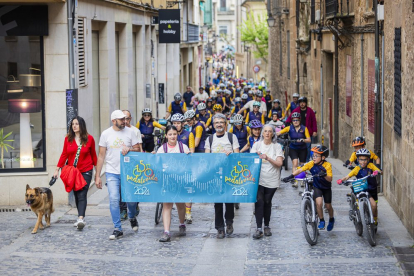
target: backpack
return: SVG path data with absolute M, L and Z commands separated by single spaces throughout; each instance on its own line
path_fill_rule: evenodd
M 178 141 L 178 142 L 180 153 L 184 153 L 184 150 L 182 142 Z M 167 143 L 164 143 L 163 146 L 164 153 L 168 153 L 168 148 Z
M 228 138 L 232 146 L 233 146 L 233 133 L 231 133 L 227 132 Z M 211 148 L 213 142 L 214 134 L 209 136 L 209 140 L 210 148 Z

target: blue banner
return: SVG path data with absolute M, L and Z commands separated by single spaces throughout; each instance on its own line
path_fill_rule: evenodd
M 221 153 L 172 154 L 154 154 L 130 152 L 125 156 L 121 156 L 121 196 L 123 202 L 178 202 L 213 203 L 217 202 L 224 203 L 249 203 L 256 202 L 257 192 L 261 166 L 261 160 L 257 154 L 231 154 L 227 156 Z

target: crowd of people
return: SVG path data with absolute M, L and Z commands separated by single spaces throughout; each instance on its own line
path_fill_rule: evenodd
M 253 236 L 254 239 L 272 235 L 270 225 L 272 199 L 282 180 L 288 182 L 303 171 L 309 171 L 314 177 L 314 195 L 320 220 L 319 229 L 326 228 L 322 208 L 323 202 L 329 213 L 328 232 L 334 228 L 334 211 L 332 207 L 332 166 L 327 160 L 330 151 L 325 146 L 319 145 L 311 148 L 311 138 L 317 136 L 317 127 L 315 113 L 308 105 L 308 99 L 296 93 L 292 95 L 293 100 L 283 110 L 280 100 L 273 98 L 264 78 L 259 82 L 241 77 L 234 78 L 234 60 L 221 57 L 217 57 L 213 64 L 214 68 L 211 81 L 204 87 L 200 87 L 197 94 L 189 85 L 183 94 L 177 92 L 169 105 L 165 118 L 171 122 L 167 127 L 155 121 L 149 108 L 145 108 L 135 126 L 131 123 L 133 118 L 128 110 L 114 110 L 111 115 L 112 126 L 103 132 L 99 140 L 99 153 L 96 157 L 94 138 L 87 132 L 85 121 L 79 116 L 72 119 L 71 127 L 65 139 L 64 147 L 54 175 L 58 177 L 59 171 L 65 164 L 76 165 L 87 183 L 80 191 L 75 191 L 78 219 L 74 226 L 81 230 L 86 226 L 85 215 L 88 189 L 92 179 L 92 171 L 95 166 L 95 183 L 97 188 L 101 189 L 103 185 L 101 177 L 102 169 L 105 163 L 106 185 L 109 193 L 110 209 L 114 230 L 109 239 L 116 239 L 123 236 L 121 220 L 128 218 L 134 231 L 138 231 L 138 222 L 136 217 L 139 212 L 139 203 L 123 203 L 120 194 L 121 179 L 120 172 L 120 152 L 124 155 L 132 151 L 157 154 L 166 153 L 225 153 L 226 155 L 249 152 L 258 154 L 262 161 L 255 211 L 257 229 Z M 371 162 L 381 163 L 379 158 L 365 147 L 364 137 L 358 137 L 352 142 L 356 152 L 346 162 L 347 167 L 356 162 L 356 166 L 343 180 L 338 180 L 338 184 L 353 176 L 360 178 L 381 170 Z M 221 239 L 233 233 L 234 203 L 215 203 L 215 227 L 217 231 L 217 238 Z M 186 236 L 186 224 L 194 222 L 191 213 L 192 203 L 176 203 L 179 219 L 179 235 Z M 278 140 L 279 136 L 289 139 L 289 155 L 292 161 L 292 175 L 281 180 L 281 169 L 284 159 L 284 150 Z M 164 231 L 159 241 L 168 243 L 171 239 L 170 228 L 173 202 L 164 203 L 163 216 Z M 369 183 L 375 220 L 377 224 L 376 191 L 376 181 L 373 177 Z M 165 142 L 158 148 L 154 142 L 154 131 L 157 127 L 165 132 Z M 292 184 L 297 187 L 296 181 Z

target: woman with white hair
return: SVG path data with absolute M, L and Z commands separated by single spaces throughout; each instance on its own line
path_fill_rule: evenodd
M 283 164 L 284 154 L 281 145 L 277 141 L 276 131 L 272 125 L 267 124 L 262 128 L 262 132 L 260 136 L 260 140 L 254 144 L 250 152 L 258 154 L 262 160 L 261 173 L 260 171 L 259 185 L 257 195 L 257 201 L 255 204 L 255 214 L 257 226 L 257 229 L 252 239 L 259 239 L 263 237 L 263 233 L 266 237 L 272 235 L 269 225 L 270 221 L 273 196 L 280 184 L 281 178 L 281 168 Z M 262 230 L 263 222 L 264 220 L 264 230 Z

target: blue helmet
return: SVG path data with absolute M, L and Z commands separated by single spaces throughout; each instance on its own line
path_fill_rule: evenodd
M 254 129 L 257 128 L 261 128 L 263 127 L 262 123 L 258 120 L 252 120 L 249 124 L 250 128 Z

